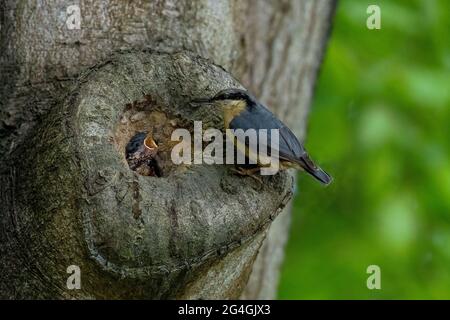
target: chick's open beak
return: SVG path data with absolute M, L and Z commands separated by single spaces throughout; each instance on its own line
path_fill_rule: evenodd
M 157 150 L 158 146 L 151 135 L 149 134 L 148 134 L 144 141 L 144 146 L 151 151 Z

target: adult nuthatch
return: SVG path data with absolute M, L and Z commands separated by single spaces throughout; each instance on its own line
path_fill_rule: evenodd
M 300 169 L 304 170 L 322 183 L 327 185 L 332 181 L 331 177 L 311 160 L 305 149 L 290 129 L 262 104 L 246 91 L 239 89 L 230 88 L 219 92 L 212 98 L 197 100 L 198 102 L 219 104 L 223 108 L 224 114 L 224 125 L 225 129 L 241 129 L 245 131 L 249 129 L 253 129 L 257 132 L 262 129 L 267 129 L 267 141 L 271 142 L 271 129 L 278 129 L 279 135 L 278 151 L 280 164 L 281 169 L 292 168 Z M 247 156 L 252 154 L 257 155 L 257 150 L 249 150 L 250 147 L 247 141 L 239 141 L 239 139 L 233 139 L 237 145 L 236 147 L 240 149 L 244 148 Z

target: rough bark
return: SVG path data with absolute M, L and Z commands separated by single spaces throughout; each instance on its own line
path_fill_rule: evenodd
M 244 85 L 264 101 L 302 137 L 304 132 L 306 116 L 334 3 L 330 1 L 152 1 L 80 1 L 82 22 L 80 30 L 68 30 L 65 25 L 67 8 L 74 1 L 7 1 L 0 3 L 0 104 L 1 163 L 0 298 L 215 298 L 273 298 L 290 214 L 284 211 L 274 222 L 266 235 L 269 225 L 289 198 L 292 179 L 285 173 L 267 179 L 262 190 L 250 179 L 241 179 L 230 174 L 227 167 L 195 166 L 183 172 L 173 172 L 162 178 L 139 176 L 128 169 L 121 153 L 129 133 L 141 126 L 153 126 L 145 122 L 130 124 L 124 117 L 142 114 L 136 118 L 174 120 L 189 127 L 192 120 L 200 119 L 215 127 L 220 121 L 220 112 L 194 108 L 188 103 L 190 99 L 212 93 L 221 88 Z M 65 268 L 72 264 L 80 265 L 82 272 L 82 290 L 67 291 Z

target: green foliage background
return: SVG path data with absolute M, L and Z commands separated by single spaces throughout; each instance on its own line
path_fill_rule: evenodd
M 300 174 L 291 230 L 279 290 L 279 299 L 450 299 L 450 74 L 450 0 L 403 0 L 369 1 L 341 0 L 338 6 L 333 29 L 318 83 L 310 117 L 306 145 L 312 156 L 336 179 L 330 187 L 324 188 L 304 174 Z M 366 29 L 367 8 L 371 3 L 381 6 L 381 30 Z M 381 290 L 367 290 L 367 267 L 373 263 L 381 267 Z

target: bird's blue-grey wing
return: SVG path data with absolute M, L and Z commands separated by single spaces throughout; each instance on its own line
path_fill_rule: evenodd
M 298 162 L 301 156 L 306 152 L 292 131 L 278 119 L 267 109 L 261 106 L 257 106 L 250 109 L 246 109 L 233 119 L 230 123 L 230 129 L 243 129 L 241 130 L 255 129 L 258 134 L 257 139 L 258 145 L 263 145 L 259 138 L 259 132 L 262 128 L 267 130 L 267 146 L 264 146 L 269 153 L 272 146 L 275 151 L 278 150 L 279 158 L 282 160 L 287 160 L 295 162 Z M 277 143 L 272 143 L 273 138 L 271 133 L 271 129 L 278 129 L 279 135 L 278 147 L 275 147 Z M 249 146 L 249 144 L 247 139 L 244 141 L 239 141 Z
M 273 115 L 269 110 L 262 106 L 255 106 L 249 110 L 248 108 L 243 111 L 230 122 L 230 128 L 233 129 L 243 129 L 242 130 L 255 129 L 257 132 L 262 129 L 267 129 L 267 143 L 269 147 L 268 149 L 266 145 L 264 150 L 270 151 L 270 146 L 274 149 L 274 143 L 271 144 L 272 138 L 270 129 L 278 129 L 279 135 L 278 152 L 280 160 L 285 160 L 299 164 L 303 169 L 324 184 L 329 184 L 332 180 L 331 176 L 321 169 L 320 167 L 316 166 L 291 130 Z M 249 146 L 248 141 L 244 140 L 239 142 L 248 146 Z M 258 146 L 262 144 L 259 140 L 259 135 L 258 133 L 257 142 Z M 255 152 L 259 150 L 252 150 Z

